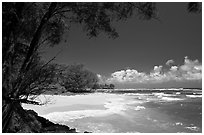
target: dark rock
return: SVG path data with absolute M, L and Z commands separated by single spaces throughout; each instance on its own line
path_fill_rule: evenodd
M 41 126 L 41 131 L 47 133 L 77 133 L 76 130 L 77 129 L 71 129 L 67 126 L 58 124 L 56 124 L 42 117 L 38 116 L 38 114 L 32 110 L 27 110 L 27 112 L 29 115 L 33 115 L 38 122 L 40 122 Z
M 7 132 L 12 133 L 77 133 L 76 130 L 77 129 L 71 129 L 67 126 L 58 124 L 56 124 L 42 117 L 38 116 L 38 115 L 35 111 L 31 110 L 23 110 L 22 108 L 22 111 L 20 113 L 15 111 L 13 113 L 10 124 L 11 125 L 7 131 Z M 22 118 L 23 116 L 23 120 Z

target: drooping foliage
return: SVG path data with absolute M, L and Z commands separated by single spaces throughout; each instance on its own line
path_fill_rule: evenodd
M 189 2 L 187 8 L 188 11 L 192 13 L 200 13 L 202 10 L 202 3 L 200 2 L 201 3 L 197 2 Z
M 66 70 L 64 75 L 63 82 L 60 84 L 65 87 L 67 91 L 80 93 L 81 92 L 85 92 L 91 90 L 96 83 L 97 85 L 98 79 L 97 75 L 90 71 L 84 68 L 85 67 L 81 64 L 74 64 L 76 65 L 72 65 L 68 66 Z

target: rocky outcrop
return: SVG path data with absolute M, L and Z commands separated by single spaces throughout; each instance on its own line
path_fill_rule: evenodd
M 44 118 L 37 115 L 37 113 L 32 110 L 28 110 L 28 112 L 27 110 L 28 114 L 32 114 L 36 119 L 36 120 L 40 122 L 41 126 L 41 130 L 42 128 L 41 132 L 52 133 L 77 133 L 76 130 L 77 129 L 72 129 L 67 126 L 58 124 L 54 124 L 54 123 Z
M 7 132 L 12 133 L 48 133 L 77 133 L 76 130 L 77 129 L 72 129 L 67 126 L 58 124 L 56 124 L 42 117 L 38 116 L 38 114 L 32 110 L 24 110 L 25 113 L 22 112 L 18 113 L 20 112 L 16 113 L 14 110 L 10 123 L 11 122 L 9 128 L 7 131 Z M 84 133 L 90 133 L 86 131 L 85 131 Z M 23 116 L 23 120 L 22 118 Z

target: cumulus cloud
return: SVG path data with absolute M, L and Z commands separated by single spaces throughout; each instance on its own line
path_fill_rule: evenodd
M 138 72 L 137 70 L 131 69 L 126 69 L 128 70 L 123 70 L 115 72 L 111 74 L 111 78 L 108 78 L 107 81 L 110 82 L 131 82 L 133 81 L 138 82 L 142 82 L 146 75 L 146 74 L 142 72 Z
M 170 59 L 172 60 L 168 60 L 166 63 L 166 65 L 170 66 L 170 65 L 174 63 L 174 60 Z
M 152 69 L 149 73 L 141 72 L 140 72 L 134 69 L 129 69 L 117 71 L 111 74 L 111 78 L 110 76 L 106 81 L 106 82 L 111 83 L 160 83 L 170 81 L 184 81 L 189 80 L 187 81 L 198 80 L 202 80 L 202 64 L 197 60 L 191 60 L 186 56 L 184 59 L 184 64 L 180 66 L 171 66 L 170 64 L 174 63 L 174 61 L 173 60 L 169 60 L 165 63 L 170 66 L 170 68 L 165 70 L 164 70 L 162 65 L 156 66 L 154 66 L 153 71 Z
M 170 71 L 177 71 L 178 69 L 178 67 L 176 66 L 171 66 Z
M 200 64 L 198 60 L 191 61 L 193 60 L 188 59 L 187 55 L 184 60 L 184 65 L 180 66 L 179 71 L 183 73 L 182 75 L 184 76 L 182 77 L 188 80 L 201 80 L 202 78 L 202 64 Z

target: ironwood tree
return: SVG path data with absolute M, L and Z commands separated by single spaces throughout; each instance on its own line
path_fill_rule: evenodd
M 76 64 L 68 66 L 65 72 L 62 84 L 61 85 L 65 87 L 67 91 L 72 92 L 78 93 L 82 92 L 86 92 L 90 91 L 93 87 L 94 85 L 98 83 L 98 78 L 96 74 L 84 68 L 84 65 L 80 64 Z

